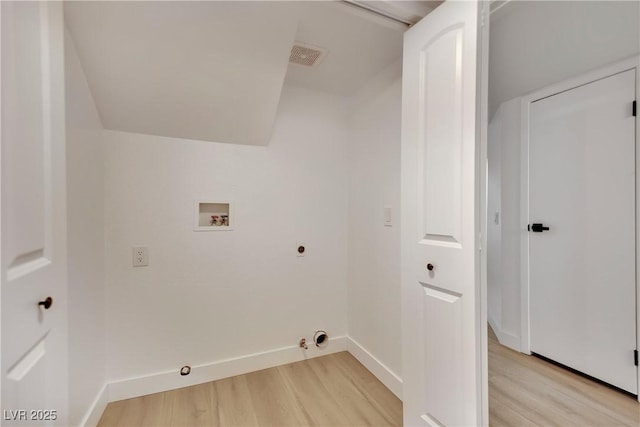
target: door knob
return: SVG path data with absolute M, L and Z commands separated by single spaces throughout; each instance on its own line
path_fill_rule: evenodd
M 429 271 L 433 271 L 435 267 L 434 266 L 433 264 L 429 263 L 427 265 L 427 270 Z
M 528 225 L 528 231 L 536 232 L 540 232 L 549 230 L 549 227 L 545 227 L 543 224 L 539 223 L 535 223 Z
M 48 309 L 52 306 L 53 302 L 53 300 L 51 297 L 47 297 L 45 300 L 38 302 L 38 306 L 42 306 L 46 309 Z

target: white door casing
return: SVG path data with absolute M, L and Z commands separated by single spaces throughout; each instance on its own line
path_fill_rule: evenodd
M 486 140 L 482 103 L 486 101 L 483 69 L 488 39 L 481 20 L 487 5 L 483 2 L 444 2 L 405 34 L 403 73 L 402 152 L 402 227 L 401 236 L 403 359 L 403 408 L 405 425 L 481 425 L 487 423 L 486 416 L 486 341 L 481 335 L 487 330 L 482 314 L 482 297 L 480 276 L 480 192 L 484 167 L 480 168 L 482 153 L 481 141 Z
M 2 254 L 1 260 L 2 392 L 3 425 L 66 425 L 68 385 L 66 307 L 66 210 L 63 33 L 62 4 L 45 2 L 1 2 L 2 38 L 1 96 L 2 102 L 1 232 Z M 47 310 L 37 304 L 50 295 L 54 304 Z
M 529 233 L 530 334 L 532 351 L 602 380 L 634 394 L 638 392 L 637 368 L 634 364 L 633 351 L 636 347 L 635 221 L 635 121 L 632 115 L 632 103 L 635 98 L 636 70 L 631 69 L 531 102 L 529 109 L 529 217 L 530 223 L 543 223 L 551 230 Z

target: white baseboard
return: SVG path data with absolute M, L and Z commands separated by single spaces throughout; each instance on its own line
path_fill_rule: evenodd
M 355 340 L 349 337 L 343 336 L 331 338 L 326 348 L 320 349 L 312 345 L 306 350 L 293 346 L 268 351 L 240 357 L 228 359 L 200 365 L 192 366 L 190 375 L 182 376 L 175 370 L 115 381 L 105 385 L 94 401 L 81 425 L 85 427 L 95 427 L 108 403 L 120 400 L 176 389 L 269 368 L 337 352 L 348 351 L 400 399 L 402 399 L 402 379 L 392 371 Z
M 260 370 L 298 361 L 347 350 L 347 336 L 331 338 L 326 348 L 320 349 L 310 344 L 307 351 L 296 346 L 291 346 L 235 358 L 228 359 L 191 367 L 191 373 L 187 376 L 181 376 L 177 369 L 144 376 L 120 380 L 112 382 L 108 385 L 108 400 L 111 402 L 169 390 L 176 389 Z
M 501 345 L 505 346 L 521 353 L 521 341 L 519 336 L 503 331 L 490 316 L 487 321 L 495 333 L 497 338 Z
M 92 404 L 80 425 L 83 427 L 96 427 L 106 407 L 109 402 L 109 388 L 108 384 L 105 384 L 100 391 L 94 400 Z
M 402 401 L 402 379 L 376 358 L 360 344 L 351 337 L 348 337 L 347 350 L 375 376 L 391 391 Z

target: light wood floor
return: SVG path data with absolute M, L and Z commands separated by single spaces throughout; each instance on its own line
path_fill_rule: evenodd
M 489 328 L 489 405 L 491 426 L 640 426 L 640 404 L 634 398 L 537 358 L 514 351 L 500 345 L 491 329 Z
M 99 427 L 114 426 L 355 426 L 398 426 L 402 424 L 402 403 L 392 393 L 349 353 L 342 352 L 186 388 L 110 403 L 99 422 Z
M 343 352 L 191 387 L 110 403 L 100 421 L 99 426 L 344 426 L 398 426 L 402 424 L 402 406 L 400 401 L 355 359 L 350 354 Z M 633 398 L 534 357 L 516 352 L 500 345 L 490 329 L 489 336 L 489 402 L 491 426 L 640 426 L 640 404 Z

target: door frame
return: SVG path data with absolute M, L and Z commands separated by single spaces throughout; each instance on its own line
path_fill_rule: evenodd
M 636 100 L 640 100 L 640 56 L 634 56 L 565 80 L 528 94 L 521 98 L 521 136 L 520 140 L 521 148 L 521 163 L 520 174 L 521 179 L 520 204 L 521 256 L 520 262 L 521 310 L 521 352 L 531 355 L 530 332 L 530 301 L 529 297 L 530 285 L 529 247 L 530 235 L 526 230 L 529 223 L 529 147 L 530 125 L 530 105 L 537 100 L 563 92 L 624 71 L 635 70 L 636 82 Z M 638 249 L 640 245 L 640 177 L 638 173 L 640 169 L 640 121 L 636 115 L 635 161 L 636 159 L 636 299 L 636 314 L 640 305 L 640 272 L 637 267 L 640 263 L 640 255 Z M 636 315 L 636 344 L 640 343 L 640 317 Z M 640 369 L 638 369 L 638 382 L 640 385 Z
M 480 375 L 481 415 L 482 426 L 489 426 L 489 385 L 488 374 L 489 370 L 488 351 L 488 274 L 487 242 L 488 232 L 488 169 L 489 87 L 490 35 L 491 14 L 502 6 L 499 6 L 492 11 L 494 0 L 482 2 L 479 55 L 477 67 L 477 82 L 479 86 L 477 92 L 480 107 L 478 112 L 477 129 L 480 135 L 476 135 L 478 148 L 476 164 L 476 195 L 477 199 L 476 204 L 479 210 L 477 229 L 480 233 L 477 275 L 476 279 L 479 295 L 478 314 L 477 318 L 479 322 L 478 328 L 480 352 Z

